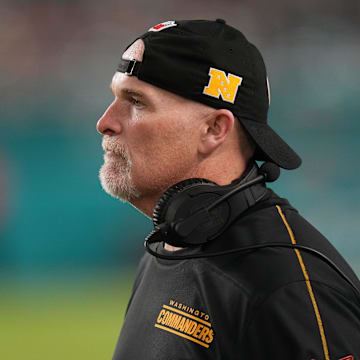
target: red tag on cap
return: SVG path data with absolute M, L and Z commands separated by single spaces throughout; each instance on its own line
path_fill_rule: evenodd
M 177 26 L 177 25 L 175 21 L 168 21 L 161 23 L 154 26 L 149 29 L 148 31 L 152 31 L 156 32 L 164 30 L 171 27 Z

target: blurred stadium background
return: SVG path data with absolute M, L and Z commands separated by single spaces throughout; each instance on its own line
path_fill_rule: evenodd
M 97 176 L 102 161 L 101 138 L 95 131 L 96 122 L 112 99 L 108 86 L 124 47 L 137 36 L 153 25 L 166 20 L 192 18 L 225 18 L 229 24 L 239 28 L 262 50 L 268 70 L 272 93 L 270 123 L 303 157 L 303 166 L 294 172 L 283 172 L 279 181 L 271 187 L 289 200 L 335 245 L 360 275 L 359 214 L 359 171 L 360 5 L 359 0 L 278 1 L 184 0 L 180 2 L 160 0 L 106 1 L 4 1 L 0 3 L 0 248 L 0 359 L 20 360 L 57 359 L 111 359 L 121 325 L 137 263 L 143 252 L 142 245 L 144 237 L 151 230 L 151 223 L 133 208 L 107 196 L 101 189 Z

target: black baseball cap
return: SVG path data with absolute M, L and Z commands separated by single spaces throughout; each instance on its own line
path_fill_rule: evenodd
M 270 100 L 270 90 L 264 62 L 259 50 L 251 43 L 245 37 L 240 31 L 226 24 L 224 20 L 219 19 L 215 21 L 199 20 L 166 21 L 151 28 L 144 34 L 134 40 L 143 39 L 145 48 L 142 61 L 130 60 L 121 60 L 117 70 L 131 76 L 136 76 L 141 80 L 189 99 L 202 103 L 217 109 L 228 109 L 237 117 L 256 144 L 255 160 L 270 161 L 285 169 L 294 169 L 300 166 L 302 160 L 290 147 L 267 123 L 267 116 Z

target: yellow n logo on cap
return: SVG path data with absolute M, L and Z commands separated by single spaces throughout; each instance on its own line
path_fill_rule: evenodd
M 238 88 L 241 85 L 243 78 L 230 73 L 226 76 L 225 72 L 221 70 L 214 68 L 210 67 L 209 71 L 210 79 L 208 85 L 204 87 L 203 94 L 205 94 L 217 98 L 221 96 L 222 100 L 227 102 L 234 103 Z

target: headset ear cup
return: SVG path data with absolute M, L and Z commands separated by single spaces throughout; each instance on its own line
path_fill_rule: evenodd
M 167 210 L 170 206 L 171 202 L 175 195 L 194 185 L 205 184 L 217 185 L 217 184 L 209 180 L 202 178 L 191 178 L 180 182 L 170 187 L 161 197 L 158 201 L 154 208 L 153 213 L 152 220 L 155 227 L 165 222 L 165 218 Z

